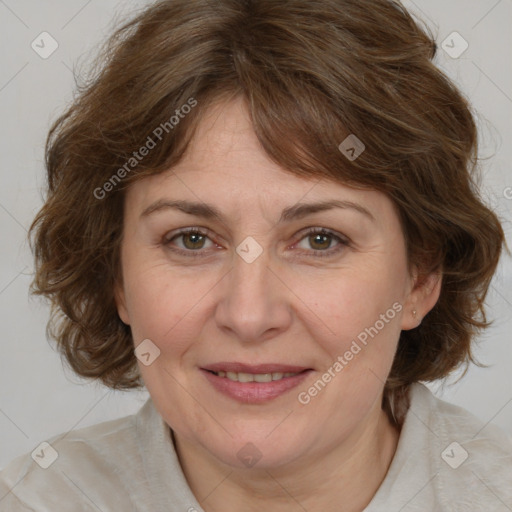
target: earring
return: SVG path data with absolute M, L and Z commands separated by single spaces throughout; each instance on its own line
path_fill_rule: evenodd
M 417 311 L 415 310 L 416 309 L 412 310 L 412 314 L 414 318 L 415 317 L 416 319 Z

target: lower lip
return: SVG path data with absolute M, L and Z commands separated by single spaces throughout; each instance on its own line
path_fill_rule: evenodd
M 240 402 L 248 404 L 254 404 L 266 402 L 276 398 L 279 396 L 296 387 L 303 382 L 313 370 L 308 370 L 294 376 L 283 378 L 279 380 L 264 383 L 252 382 L 245 383 L 231 380 L 225 377 L 220 377 L 206 370 L 200 369 L 208 380 L 216 390 Z

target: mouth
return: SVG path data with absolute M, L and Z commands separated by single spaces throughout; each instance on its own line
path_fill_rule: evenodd
M 274 399 L 299 385 L 314 369 L 305 367 L 276 364 L 247 365 L 240 363 L 216 363 L 200 369 L 215 390 L 231 398 L 243 403 L 261 403 Z
M 222 371 L 214 372 L 212 371 L 213 374 L 219 377 L 228 379 L 235 382 L 241 382 L 245 383 L 250 382 L 256 382 L 263 383 L 282 380 L 284 378 L 289 378 L 298 375 L 303 372 L 283 372 L 261 373 L 254 374 L 241 372 L 230 372 Z

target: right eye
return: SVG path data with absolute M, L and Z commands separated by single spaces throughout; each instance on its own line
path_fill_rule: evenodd
M 217 245 L 211 240 L 206 232 L 198 228 L 186 228 L 165 237 L 162 244 L 173 251 L 186 256 L 198 256 L 203 255 L 210 249 Z

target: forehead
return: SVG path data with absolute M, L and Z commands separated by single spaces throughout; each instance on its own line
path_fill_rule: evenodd
M 255 186 L 262 187 L 267 184 L 294 186 L 309 186 L 319 180 L 312 178 L 301 178 L 283 169 L 266 154 L 254 131 L 250 116 L 244 100 L 240 97 L 233 100 L 212 105 L 205 113 L 198 125 L 185 156 L 173 169 L 174 173 L 181 175 L 185 173 L 195 180 L 202 180 L 205 184 L 209 182 L 216 183 L 220 180 L 226 184 L 230 183 L 237 188 L 251 188 Z
M 217 204 L 220 209 L 230 209 L 234 206 L 235 210 L 247 209 L 254 204 L 269 210 L 278 205 L 285 207 L 298 203 L 334 199 L 363 202 L 378 215 L 391 207 L 391 202 L 385 195 L 377 191 L 361 190 L 327 179 L 299 176 L 281 167 L 266 154 L 254 131 L 248 110 L 243 99 L 239 97 L 230 101 L 218 102 L 206 110 L 196 129 L 186 153 L 179 163 L 163 173 L 141 179 L 129 188 L 127 200 L 139 204 L 139 209 L 147 206 L 148 202 L 165 197 L 207 202 Z

